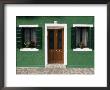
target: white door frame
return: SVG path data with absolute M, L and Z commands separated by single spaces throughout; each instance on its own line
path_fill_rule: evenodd
M 47 36 L 48 30 L 47 32 L 48 27 L 53 27 L 51 26 L 55 27 L 53 26 L 59 26 L 64 27 L 64 65 L 67 65 L 67 24 L 60 24 L 52 23 L 48 23 L 46 24 L 45 25 L 45 67 L 48 63 L 48 53 L 47 49 L 48 51 L 47 45 L 48 47 L 48 42 L 47 44 L 48 41 Z

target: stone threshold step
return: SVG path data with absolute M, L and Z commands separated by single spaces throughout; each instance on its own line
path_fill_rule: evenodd
M 46 68 L 66 68 L 66 65 L 62 64 L 49 64 L 44 67 Z

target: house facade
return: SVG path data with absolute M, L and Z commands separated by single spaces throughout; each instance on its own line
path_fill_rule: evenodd
M 67 66 L 68 67 L 78 67 L 76 68 L 83 67 L 81 68 L 85 67 L 89 68 L 90 67 L 94 67 L 94 23 L 94 16 L 16 16 L 16 66 L 19 67 L 44 67 L 49 64 L 63 64 Z

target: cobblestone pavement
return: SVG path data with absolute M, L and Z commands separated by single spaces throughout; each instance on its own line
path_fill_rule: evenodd
M 57 64 L 53 64 L 55 65 L 48 65 L 45 67 L 17 67 L 16 73 L 19 74 L 94 74 L 94 68 L 69 68 L 63 65 Z

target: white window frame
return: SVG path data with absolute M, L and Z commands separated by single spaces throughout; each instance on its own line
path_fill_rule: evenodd
M 73 27 L 93 27 L 93 24 L 73 24 Z M 76 48 L 72 50 L 75 51 L 94 51 L 90 48 L 82 48 L 84 49 L 79 48 Z
M 39 51 L 39 49 L 35 48 L 20 48 L 20 51 Z M 38 23 L 37 25 L 19 25 L 19 27 L 39 27 Z
M 20 51 L 39 51 L 39 49 L 35 48 L 20 48 Z

